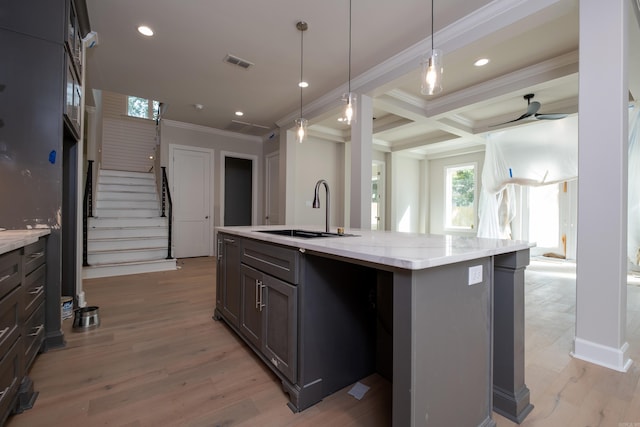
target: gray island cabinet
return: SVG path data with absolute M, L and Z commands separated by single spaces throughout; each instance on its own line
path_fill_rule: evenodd
M 263 232 L 286 227 L 260 226 L 256 227 L 220 227 L 217 231 L 217 278 L 215 318 L 224 320 L 273 371 L 281 380 L 292 410 L 301 412 L 332 393 L 375 372 L 390 380 L 392 389 L 392 418 L 394 426 L 493 426 L 492 409 L 519 422 L 532 410 L 524 378 L 524 303 L 523 299 L 524 269 L 528 263 L 529 248 L 526 242 L 406 233 L 349 230 L 350 236 L 311 238 L 288 237 Z

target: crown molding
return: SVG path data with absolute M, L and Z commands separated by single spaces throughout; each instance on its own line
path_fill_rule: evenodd
M 166 126 L 199 132 L 213 134 L 226 137 L 245 140 L 253 142 L 260 143 L 264 141 L 264 137 L 243 134 L 195 124 L 171 120 L 163 119 L 160 122 Z

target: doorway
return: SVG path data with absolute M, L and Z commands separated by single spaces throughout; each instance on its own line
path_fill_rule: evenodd
M 256 168 L 257 160 L 256 156 L 249 156 L 241 154 L 229 153 L 222 153 L 222 161 L 224 170 L 222 187 L 223 191 L 222 222 L 224 226 L 247 226 L 257 223 L 257 194 L 255 190 L 257 187 L 257 172 Z
M 213 150 L 198 147 L 182 146 L 170 144 L 170 169 L 171 195 L 173 200 L 174 254 L 176 258 L 207 256 L 213 255 L 212 214 L 213 210 L 211 205 L 212 195 L 213 158 L 214 154 Z
M 385 164 L 381 161 L 373 161 L 372 166 L 372 184 L 371 217 L 371 230 L 385 230 L 385 225 L 384 215 L 385 205 L 384 197 L 385 191 Z
M 524 196 L 528 209 L 523 209 L 524 230 L 526 234 L 523 239 L 536 243 L 535 247 L 531 249 L 531 254 L 535 256 L 545 255 L 558 258 L 575 259 L 575 255 L 577 204 L 577 181 L 571 181 L 536 187 L 525 187 Z

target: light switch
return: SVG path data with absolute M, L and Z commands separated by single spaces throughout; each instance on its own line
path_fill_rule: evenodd
M 482 265 L 479 265 L 475 266 L 469 267 L 468 280 L 468 285 L 472 285 L 480 283 L 483 281 L 483 270 Z

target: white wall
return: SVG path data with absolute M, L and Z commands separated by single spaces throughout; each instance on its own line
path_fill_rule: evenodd
M 391 171 L 387 170 L 387 176 L 391 178 L 391 194 L 389 195 L 391 200 L 391 231 L 416 232 L 420 232 L 421 200 L 421 190 L 423 187 L 420 182 L 421 170 L 421 160 L 396 153 L 391 153 Z
M 162 166 L 169 166 L 169 144 L 175 144 L 214 149 L 214 159 L 213 184 L 211 188 L 214 194 L 214 226 L 221 226 L 220 219 L 221 197 L 223 193 L 221 186 L 224 171 L 220 168 L 221 160 L 221 152 L 255 155 L 258 159 L 257 163 L 258 188 L 256 189 L 258 198 L 256 207 L 258 220 L 261 225 L 264 221 L 264 188 L 260 186 L 264 181 L 264 167 L 263 146 L 260 138 L 248 136 L 201 126 L 178 122 L 163 120 L 161 131 L 161 160 Z
M 293 220 L 289 223 L 297 225 L 325 225 L 325 187 L 321 185 L 320 194 L 321 209 L 312 209 L 315 185 L 318 180 L 324 179 L 328 182 L 330 190 L 330 226 L 333 228 L 345 225 L 344 203 L 345 183 L 345 144 L 326 141 L 312 137 L 310 137 L 301 144 L 297 144 L 295 151 L 294 166 L 294 185 L 295 197 L 293 211 Z

